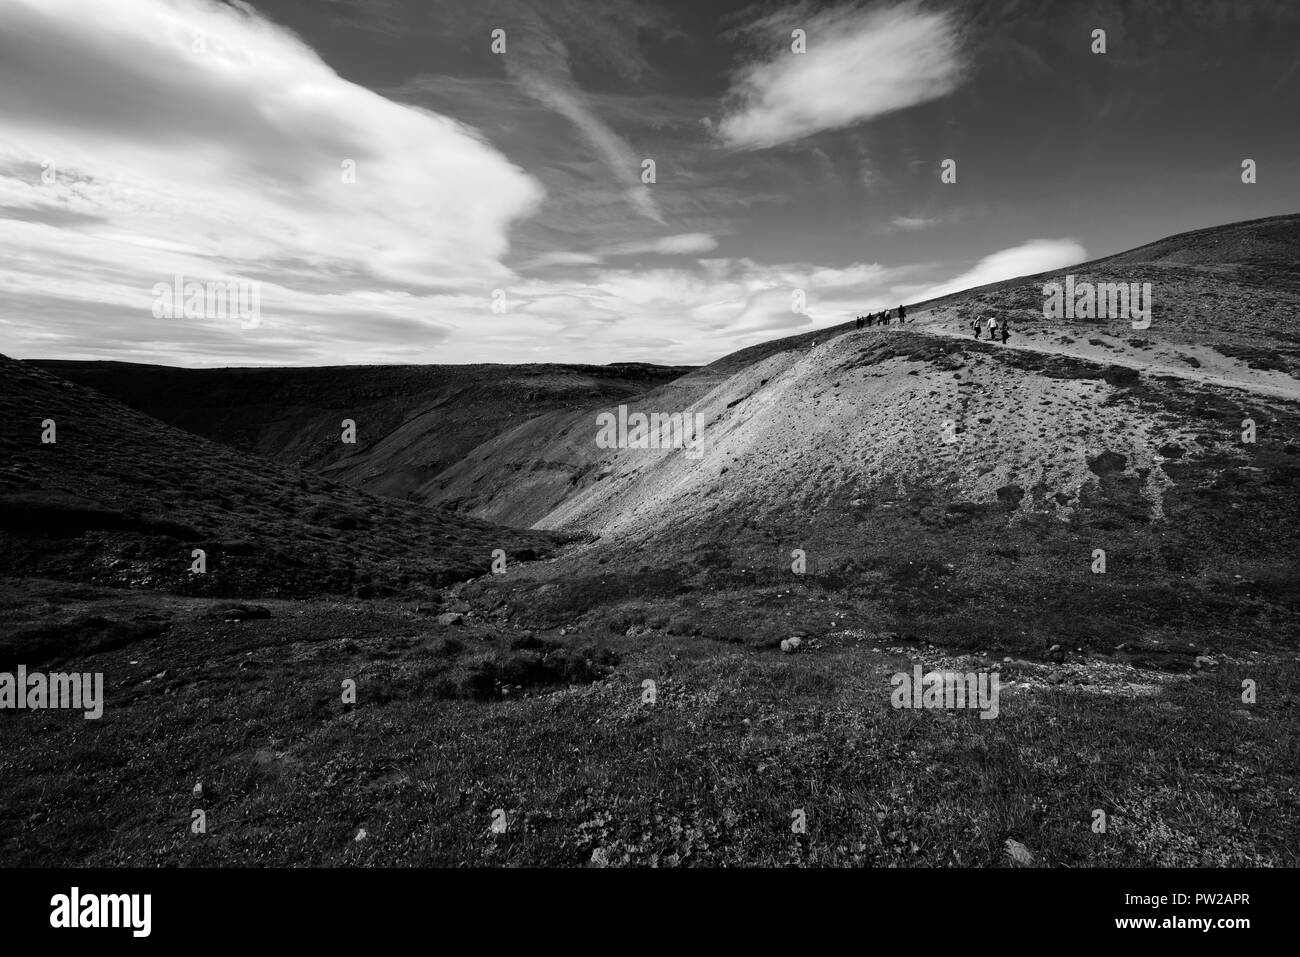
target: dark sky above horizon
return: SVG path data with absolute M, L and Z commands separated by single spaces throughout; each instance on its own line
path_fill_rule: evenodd
M 608 0 L 134 0 L 0 0 L 0 352 L 21 357 L 96 358 L 196 366 L 406 362 L 639 361 L 699 364 L 755 342 L 843 321 L 857 313 L 1106 255 L 1185 230 L 1300 210 L 1300 7 L 1292 2 L 1028 2 L 817 4 Z M 156 284 L 183 281 L 257 283 L 261 321 L 253 327 L 227 316 L 155 317 Z M 1241 183 L 1243 159 L 1256 160 L 1258 183 Z M 956 183 L 940 182 L 941 162 L 956 160 Z M 1106 54 L 1091 52 L 1095 29 L 1106 30 Z M 792 30 L 805 31 L 806 53 L 792 51 Z M 492 31 L 505 30 L 505 52 L 492 51 Z M 642 182 L 643 161 L 654 160 L 655 182 Z M 804 312 L 791 309 L 794 289 L 807 296 Z

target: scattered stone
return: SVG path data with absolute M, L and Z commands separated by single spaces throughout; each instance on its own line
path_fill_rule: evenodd
M 1211 657 L 1202 655 L 1195 658 L 1194 665 L 1197 669 L 1209 667 L 1210 668 L 1217 667 L 1218 661 Z
M 439 625 L 448 626 L 463 624 L 463 614 L 452 612 L 446 612 L 438 615 L 436 620 Z
M 1014 863 L 1025 866 L 1029 866 L 1033 864 L 1034 860 L 1034 855 L 1025 845 L 1013 839 L 1008 838 L 1005 843 L 1005 853 Z
M 203 617 L 221 620 L 226 622 L 235 621 L 239 622 L 253 620 L 268 619 L 272 617 L 270 610 L 263 606 L 229 602 L 222 602 L 210 607 Z
M 802 639 L 797 636 L 781 640 L 780 647 L 783 652 L 788 654 L 792 654 L 799 648 L 802 643 Z
M 1127 464 L 1127 456 L 1107 450 L 1094 457 L 1087 459 L 1087 466 L 1095 474 L 1100 476 L 1115 472 L 1123 472 Z
M 192 793 L 195 798 L 203 798 L 203 787 L 202 782 L 197 782 L 192 789 Z

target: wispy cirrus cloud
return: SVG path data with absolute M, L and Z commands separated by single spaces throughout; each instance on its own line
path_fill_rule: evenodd
M 892 226 L 899 229 L 912 231 L 926 229 L 938 224 L 939 218 L 899 216 L 893 216 L 890 221 Z
M 592 102 L 573 79 L 568 46 L 551 20 L 558 16 L 562 23 L 568 13 L 562 6 L 557 11 L 525 4 L 506 3 L 506 9 L 521 25 L 507 32 L 507 50 L 503 57 L 506 73 L 523 92 L 572 123 L 603 163 L 615 182 L 621 184 L 627 203 L 643 217 L 663 225 L 664 217 L 647 184 L 640 181 L 642 157 L 600 115 Z M 631 26 L 636 24 L 635 8 L 623 3 L 615 3 L 612 10 L 594 11 L 587 17 L 589 30 L 594 23 L 601 31 L 597 36 L 629 43 L 626 31 L 612 28 L 621 11 Z M 637 75 L 644 69 L 638 56 L 624 57 L 623 69 Z
M 958 88 L 965 70 L 959 30 L 952 15 L 910 2 L 883 8 L 840 7 L 809 14 L 802 8 L 771 15 L 746 28 L 745 33 L 775 40 L 779 53 L 739 69 L 730 92 L 732 107 L 716 126 L 721 142 L 735 149 L 759 149 L 798 140 L 821 131 L 843 128 L 943 96 Z M 791 50 L 790 31 L 803 28 L 807 37 L 807 52 L 797 53 Z

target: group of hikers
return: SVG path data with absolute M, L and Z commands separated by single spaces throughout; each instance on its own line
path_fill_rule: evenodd
M 1007 342 L 1010 335 L 1008 320 L 1004 317 L 1000 320 L 994 316 L 990 316 L 986 319 L 976 315 L 971 323 L 975 339 L 980 339 L 981 331 L 987 327 L 989 340 L 994 341 L 1000 335 L 1003 345 Z M 886 310 L 879 313 L 855 316 L 856 327 L 859 331 L 866 326 L 887 325 L 894 320 L 893 310 Z M 906 322 L 906 306 L 899 305 L 896 311 L 897 321 L 901 323 Z
M 889 324 L 893 318 L 889 309 L 876 314 L 855 316 L 856 328 L 860 331 L 864 326 L 883 325 Z M 897 308 L 897 320 L 901 323 L 906 322 L 906 311 L 905 306 L 900 304 Z
M 971 321 L 975 339 L 979 339 L 982 328 L 987 328 L 989 341 L 994 341 L 1000 333 L 1002 344 L 1006 343 L 1009 337 L 1009 321 L 1004 317 L 1000 322 L 996 317 L 990 316 L 986 321 L 977 316 Z

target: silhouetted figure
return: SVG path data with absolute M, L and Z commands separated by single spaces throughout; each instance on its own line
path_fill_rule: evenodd
M 904 305 L 900 304 L 898 308 L 898 318 L 900 323 L 905 322 L 906 311 Z
M 977 317 L 973 320 L 972 325 L 974 332 L 974 337 L 977 341 L 980 337 L 981 327 L 981 321 L 980 317 Z
M 862 330 L 864 323 L 863 316 L 856 316 L 855 319 L 855 326 L 857 330 Z
M 987 323 L 990 341 L 994 340 L 996 336 L 998 323 L 995 317 L 990 316 Z
M 1004 345 L 1007 341 L 1009 336 L 1008 321 L 1004 318 L 1001 323 L 1001 340 Z

